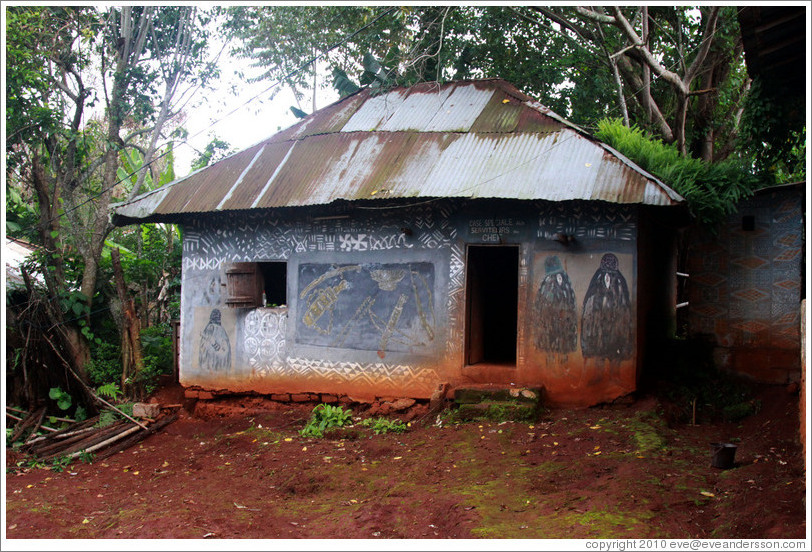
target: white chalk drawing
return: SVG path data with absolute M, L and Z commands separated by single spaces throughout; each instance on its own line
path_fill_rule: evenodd
M 247 314 L 244 324 L 244 339 L 243 344 L 252 376 L 262 378 L 270 375 L 277 374 L 284 370 L 285 341 L 287 312 L 265 309 L 255 309 Z
M 434 386 L 439 380 L 439 374 L 433 368 L 393 364 L 375 363 L 339 362 L 301 358 L 287 358 L 287 365 L 284 375 L 295 374 L 299 380 L 324 380 L 339 383 L 360 383 L 368 385 L 429 386 Z
M 464 247 L 457 239 L 457 228 L 450 218 L 457 209 L 444 200 L 385 213 L 375 212 L 366 217 L 341 218 L 321 220 L 288 220 L 277 211 L 234 214 L 214 219 L 201 219 L 185 228 L 183 248 L 183 274 L 186 304 L 216 306 L 222 301 L 218 273 L 224 264 L 269 259 L 287 260 L 294 253 L 346 251 L 376 251 L 406 249 L 442 249 L 450 251 L 447 298 L 448 314 L 446 354 L 459 355 L 462 351 L 462 335 L 464 264 Z M 309 371 L 317 361 L 307 361 L 308 370 L 301 371 L 304 361 L 285 358 L 287 317 L 276 313 L 272 316 L 262 308 L 247 315 L 239 338 L 253 376 L 259 378 L 296 374 L 323 378 L 333 371 L 336 381 L 348 381 L 368 373 L 370 382 L 379 380 L 399 385 L 415 380 L 434 386 L 438 375 L 432 369 L 383 364 L 320 363 L 313 374 Z M 426 342 L 435 330 L 430 303 L 426 302 L 424 313 L 414 318 L 417 322 L 404 326 L 403 310 L 407 306 L 396 298 L 393 309 L 384 317 L 378 316 L 372 321 L 378 326 L 380 343 L 387 349 L 402 343 Z M 314 323 L 324 330 L 331 331 L 329 308 Z M 392 286 L 393 282 L 386 279 L 394 275 L 384 276 L 379 289 Z M 427 321 L 431 332 L 426 334 Z
M 365 234 L 352 235 L 348 233 L 343 235 L 339 236 L 340 249 L 343 251 L 365 251 L 370 250 L 368 236 Z

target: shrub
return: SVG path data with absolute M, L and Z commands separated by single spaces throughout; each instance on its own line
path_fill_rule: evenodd
M 108 383 L 120 381 L 122 373 L 120 344 L 114 343 L 103 341 L 99 344 L 95 345 L 92 350 L 91 359 L 87 365 L 87 370 L 88 376 L 93 386 L 97 387 Z
M 379 417 L 374 419 L 368 418 L 362 421 L 361 424 L 366 427 L 371 427 L 375 434 L 385 434 L 390 432 L 395 433 L 402 433 L 408 430 L 408 426 L 400 420 L 389 420 L 383 417 Z
M 305 426 L 300 432 L 300 435 L 304 437 L 324 437 L 324 431 L 334 427 L 342 427 L 346 425 L 351 421 L 352 412 L 348 410 L 344 410 L 342 406 L 333 406 L 323 403 L 316 406 L 312 412 L 311 417 Z
M 676 147 L 655 139 L 637 126 L 627 127 L 618 119 L 607 119 L 599 122 L 596 137 L 613 147 L 684 197 L 692 214 L 700 224 L 712 227 L 733 210 L 739 200 L 750 195 L 758 182 L 756 178 L 739 160 L 728 160 L 716 163 L 710 163 L 680 154 Z
M 166 325 L 157 325 L 142 330 L 140 334 L 142 346 L 144 364 L 138 378 L 147 394 L 151 393 L 155 389 L 158 376 L 172 372 L 173 366 L 173 351 L 171 335 L 171 329 Z

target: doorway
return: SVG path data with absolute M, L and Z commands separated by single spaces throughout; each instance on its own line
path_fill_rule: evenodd
M 519 263 L 519 246 L 485 246 L 469 245 L 467 249 L 465 363 L 469 365 L 483 363 L 516 366 Z

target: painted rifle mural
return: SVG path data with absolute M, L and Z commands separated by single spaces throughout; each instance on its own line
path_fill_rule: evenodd
M 433 292 L 434 280 L 434 265 L 426 262 L 381 264 L 377 263 L 344 265 L 304 263 L 299 266 L 299 287 L 300 315 L 297 322 L 297 343 L 303 344 L 361 350 L 375 350 L 383 357 L 387 351 L 412 352 L 433 343 L 435 334 L 435 321 Z

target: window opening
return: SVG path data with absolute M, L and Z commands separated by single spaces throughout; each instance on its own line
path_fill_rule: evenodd
M 273 307 L 287 306 L 287 262 L 258 262 L 264 284 L 263 301 L 264 306 Z
M 251 308 L 262 307 L 281 307 L 287 305 L 287 263 L 283 261 L 270 261 L 264 262 L 248 263 L 244 262 L 231 264 L 226 268 L 227 288 L 226 304 L 231 307 Z

